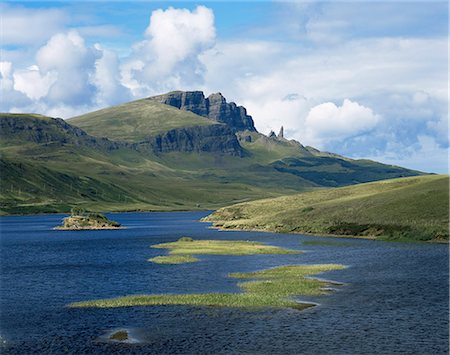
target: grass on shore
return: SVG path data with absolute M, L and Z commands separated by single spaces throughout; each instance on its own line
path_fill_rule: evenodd
M 321 265 L 297 265 L 283 266 L 255 272 L 231 274 L 228 276 L 239 279 L 253 279 L 252 281 L 242 282 L 237 285 L 245 292 L 238 293 L 178 294 L 146 295 L 137 295 L 72 303 L 67 306 L 74 308 L 107 308 L 141 306 L 174 305 L 207 306 L 224 307 L 257 308 L 265 307 L 282 308 L 288 307 L 301 310 L 310 307 L 311 304 L 295 301 L 292 297 L 305 296 L 314 296 L 327 293 L 333 282 L 309 278 L 307 277 L 328 271 L 344 269 L 344 265 L 334 264 L 323 264 Z
M 157 248 L 170 249 L 170 255 L 238 255 L 273 254 L 297 254 L 302 251 L 285 249 L 279 247 L 264 245 L 257 242 L 245 241 L 210 240 L 194 240 L 186 238 L 181 238 L 177 242 L 165 243 L 154 245 L 151 248 Z
M 168 256 L 157 256 L 150 259 L 148 259 L 148 261 L 153 263 L 160 264 L 174 264 L 191 263 L 199 261 L 199 259 L 194 257 L 190 255 L 170 255 Z
M 415 241 L 449 241 L 449 175 L 428 175 L 418 177 L 402 178 L 355 185 L 347 187 L 309 192 L 270 199 L 238 204 L 220 209 L 204 219 L 213 222 L 215 226 L 227 229 L 260 230 L 287 233 L 305 233 L 323 235 L 355 236 L 388 240 Z

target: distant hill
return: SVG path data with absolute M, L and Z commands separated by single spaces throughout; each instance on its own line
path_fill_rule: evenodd
M 354 160 L 330 153 L 322 152 L 281 136 L 266 136 L 256 131 L 253 121 L 244 108 L 228 102 L 218 93 L 205 98 L 202 92 L 173 92 L 168 94 L 123 104 L 66 120 L 31 114 L 0 114 L 0 151 L 1 157 L 0 212 L 6 213 L 68 212 L 71 206 L 78 205 L 88 211 L 171 210 L 213 209 L 237 202 L 276 196 L 325 187 L 334 187 L 397 177 L 419 175 L 423 173 L 399 167 L 363 160 Z
M 449 241 L 449 175 L 430 175 L 428 176 L 413 177 L 360 184 L 347 187 L 309 192 L 276 198 L 238 204 L 220 209 L 209 216 L 205 220 L 214 222 L 215 226 L 227 229 L 260 230 L 287 233 L 307 233 L 323 235 L 331 234 L 336 235 L 370 237 L 393 240 L 440 241 Z

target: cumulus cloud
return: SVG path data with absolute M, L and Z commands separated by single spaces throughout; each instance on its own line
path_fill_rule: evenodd
M 145 32 L 145 40 L 134 45 L 132 54 L 122 67 L 122 78 L 125 84 L 136 96 L 148 92 L 158 92 L 173 88 L 176 84 L 180 88 L 199 84 L 202 80 L 202 74 L 204 68 L 198 58 L 200 54 L 214 44 L 215 36 L 214 15 L 211 9 L 199 5 L 195 10 L 179 9 L 170 8 L 166 10 L 157 10 L 152 12 L 149 25 Z
M 370 108 L 361 105 L 348 99 L 344 99 L 342 106 L 338 106 L 331 102 L 326 102 L 311 108 L 304 122 L 306 132 L 310 140 L 317 140 L 318 144 L 322 144 L 322 140 L 342 140 L 352 136 L 355 136 L 370 130 L 381 120 L 380 116 L 375 114 Z
M 0 90 L 2 95 L 2 99 L 0 101 L 0 111 L 9 111 L 11 106 L 16 105 L 21 106 L 29 104 L 30 100 L 25 94 L 14 89 L 13 66 L 11 62 L 5 61 L 0 61 Z
M 146 36 L 150 39 L 151 50 L 154 54 L 157 64 L 165 73 L 169 72 L 176 63 L 184 60 L 188 57 L 210 47 L 213 43 L 215 38 L 214 15 L 211 10 L 203 6 L 199 6 L 192 12 L 186 9 L 178 9 L 170 8 L 167 10 L 157 10 L 152 13 L 149 25 L 145 32 Z
M 99 51 L 86 46 L 83 38 L 75 31 L 71 31 L 67 33 L 60 33 L 52 36 L 45 46 L 41 47 L 37 53 L 36 57 L 38 68 L 43 74 L 56 73 L 57 79 L 50 88 L 46 99 L 53 102 L 78 105 L 91 101 L 95 90 L 91 80 L 95 66 L 95 61 L 100 55 Z
M 36 100 L 46 96 L 50 88 L 55 82 L 57 79 L 57 72 L 47 72 L 44 76 L 40 72 L 38 66 L 34 65 L 24 70 L 19 70 L 15 71 L 13 75 L 14 81 L 14 90 L 24 93 L 27 97 L 33 100 Z
M 93 82 L 96 87 L 96 95 L 95 99 L 97 104 L 100 106 L 105 106 L 119 102 L 127 101 L 132 97 L 127 89 L 127 88 L 122 85 L 120 81 L 119 68 L 119 60 L 115 52 L 104 48 L 100 45 L 96 43 L 95 49 L 102 53 L 101 57 L 96 60 L 95 65 L 95 72 L 93 78 Z

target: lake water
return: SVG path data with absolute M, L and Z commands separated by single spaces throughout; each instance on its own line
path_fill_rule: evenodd
M 64 215 L 1 217 L 1 316 L 0 320 L 1 354 L 52 353 L 115 353 L 216 354 L 241 353 L 264 354 L 431 354 L 448 353 L 448 279 L 448 245 L 392 243 L 353 239 L 340 239 L 253 232 L 217 231 L 198 221 L 205 213 L 129 213 L 109 215 L 128 228 L 123 230 L 66 232 L 50 230 L 60 223 Z M 313 263 L 339 263 L 347 265 L 347 269 L 325 273 L 320 277 L 344 283 L 337 291 L 326 296 L 299 299 L 320 303 L 315 307 L 302 312 L 291 309 L 248 310 L 224 308 L 175 306 L 137 307 L 110 309 L 72 309 L 64 307 L 70 302 L 135 294 L 222 292 L 237 292 L 236 280 L 226 277 L 227 273 L 252 271 L 288 264 L 308 264 Z M 200 256 L 201 262 L 181 265 L 158 265 L 147 262 L 148 258 L 165 254 L 165 250 L 148 248 L 152 244 L 174 241 L 186 235 L 196 239 L 251 240 L 306 251 L 298 255 L 222 256 Z M 128 329 L 137 343 L 127 344 L 108 341 L 109 334 L 118 329 Z M 336 245 L 301 245 L 314 240 L 335 241 Z

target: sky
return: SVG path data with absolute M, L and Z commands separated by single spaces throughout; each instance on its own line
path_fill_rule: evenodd
M 21 2 L 0 2 L 1 51 L 0 56 L 0 112 L 31 112 L 65 118 L 102 108 L 174 90 L 202 90 L 207 95 L 219 91 L 229 100 L 246 107 L 259 131 L 266 134 L 284 127 L 286 137 L 317 148 L 353 158 L 366 158 L 428 172 L 448 173 L 449 138 L 448 121 L 448 3 L 444 1 L 334 1 L 330 2 L 238 1 L 218 2 L 97 1 Z

